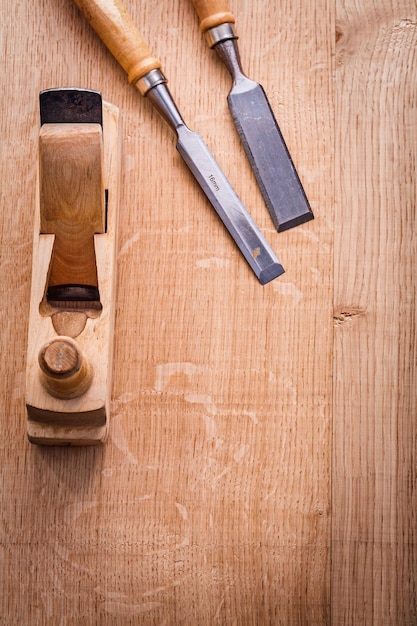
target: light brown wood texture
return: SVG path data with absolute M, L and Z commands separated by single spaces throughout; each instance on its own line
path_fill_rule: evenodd
M 2 580 L 0 616 L 3 624 L 128 625 L 235 624 L 240 626 L 411 625 L 416 623 L 415 416 L 416 411 L 414 226 L 415 204 L 415 42 L 417 17 L 414 0 L 345 1 L 229 0 L 241 39 L 240 49 L 246 73 L 264 86 L 311 203 L 316 220 L 278 235 L 274 230 L 228 112 L 226 98 L 231 80 L 217 55 L 206 46 L 192 2 L 125 3 L 153 53 L 161 59 L 173 95 L 189 127 L 200 132 L 285 266 L 286 274 L 261 288 L 175 150 L 175 136 L 127 80 L 125 74 L 70 0 L 46 0 L 39 3 L 5 1 L 1 7 L 5 66 L 2 75 L 1 335 L 2 339 L 1 536 Z M 48 448 L 31 445 L 26 440 L 24 389 L 39 116 L 37 94 L 41 89 L 69 85 L 97 89 L 121 110 L 123 146 L 113 388 L 108 442 L 99 448 Z
M 333 502 L 332 535 L 333 584 L 332 588 L 333 624 L 417 624 L 417 579 L 416 422 L 417 418 L 416 289 L 417 39 L 417 6 L 415 2 L 358 2 L 346 0 L 339 3 L 337 18 L 335 106 L 336 131 L 335 172 L 336 197 L 335 234 L 335 289 Z
M 94 245 L 94 234 L 105 232 L 105 197 L 103 177 L 103 152 L 102 129 L 99 124 L 44 124 L 41 128 L 39 137 L 40 199 L 40 233 L 55 235 L 48 280 L 48 286 L 71 284 L 80 284 L 97 286 L 97 272 Z
M 27 410 L 27 433 L 31 442 L 51 445 L 60 444 L 89 445 L 105 442 L 108 432 L 112 386 L 114 330 L 116 304 L 117 242 L 120 166 L 120 117 L 118 108 L 103 101 L 103 126 L 88 124 L 44 124 L 39 131 L 39 164 L 35 158 L 35 168 L 40 170 L 33 201 L 33 215 L 32 275 L 29 308 L 27 313 L 28 331 L 26 358 L 25 399 Z M 100 302 L 55 302 L 47 299 L 47 288 L 56 284 L 89 283 L 93 278 L 98 288 Z M 61 359 L 66 349 L 76 348 L 78 365 L 70 376 L 63 377 L 44 355 L 51 355 L 51 343 L 59 338 L 58 350 Z M 105 188 L 108 192 L 107 208 L 104 204 Z

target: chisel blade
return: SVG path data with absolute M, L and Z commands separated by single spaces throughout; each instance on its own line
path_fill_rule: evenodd
M 284 269 L 222 171 L 199 135 L 187 127 L 166 85 L 167 81 L 161 70 L 161 62 L 153 57 L 146 43 L 120 0 L 75 0 L 75 2 L 104 43 L 128 74 L 128 79 L 153 105 L 177 135 L 177 148 L 188 166 L 261 284 L 266 284 L 283 273 Z
M 228 104 L 235 124 L 275 227 L 279 232 L 293 227 L 310 220 L 314 217 L 293 162 L 264 91 L 260 85 L 247 77 L 242 68 L 236 35 L 233 28 L 235 17 L 229 8 L 227 0 L 192 0 L 200 20 L 200 28 L 205 35 L 209 46 L 216 50 L 232 76 L 233 84 L 228 97 Z
M 178 139 L 177 148 L 189 168 L 248 263 L 254 272 L 261 284 L 265 284 L 284 273 L 283 267 L 266 241 L 222 171 L 201 137 L 184 125 L 177 129 Z
M 312 219 L 313 215 L 293 162 L 262 86 L 246 78 L 233 87 L 228 97 L 228 104 L 234 122 L 248 158 L 250 162 L 266 205 L 276 228 L 278 232 L 291 228 Z

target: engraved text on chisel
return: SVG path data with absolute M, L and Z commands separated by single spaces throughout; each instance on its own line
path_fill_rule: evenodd
M 220 189 L 215 179 L 214 175 L 211 174 L 209 177 L 209 179 L 213 186 L 216 191 L 219 191 Z

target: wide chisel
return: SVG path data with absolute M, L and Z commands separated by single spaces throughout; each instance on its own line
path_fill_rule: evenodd
M 192 0 L 200 20 L 200 27 L 210 47 L 216 50 L 232 76 L 233 84 L 228 97 L 228 103 L 231 114 L 272 219 L 278 232 L 283 231 L 313 219 L 313 214 L 294 165 L 262 86 L 246 77 L 242 69 L 236 35 L 233 28 L 235 18 L 229 9 L 227 0 Z
M 177 135 L 177 148 L 189 168 L 262 285 L 283 274 L 284 269 L 220 168 L 200 136 L 186 126 L 166 85 L 167 80 L 161 71 L 161 63 L 152 54 L 122 3 L 118 0 L 74 0 L 90 24 L 116 59 L 128 74 L 128 80 L 151 102 Z

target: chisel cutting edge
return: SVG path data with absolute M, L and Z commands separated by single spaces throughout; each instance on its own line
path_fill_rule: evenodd
M 228 104 L 234 122 L 276 229 L 280 232 L 310 220 L 314 217 L 290 155 L 262 86 L 246 77 L 242 69 L 236 35 L 233 28 L 235 17 L 229 10 L 227 0 L 192 0 L 200 20 L 200 27 L 210 47 L 215 49 L 225 64 L 233 79 L 233 85 L 228 97 Z
M 116 59 L 127 73 L 129 82 L 135 85 L 143 95 L 147 97 L 177 135 L 177 148 L 181 155 L 260 282 L 266 284 L 284 272 L 283 267 L 244 206 L 200 136 L 186 126 L 166 85 L 167 81 L 162 72 L 160 60 L 154 58 L 122 3 L 118 0 L 74 0 L 90 24 Z

